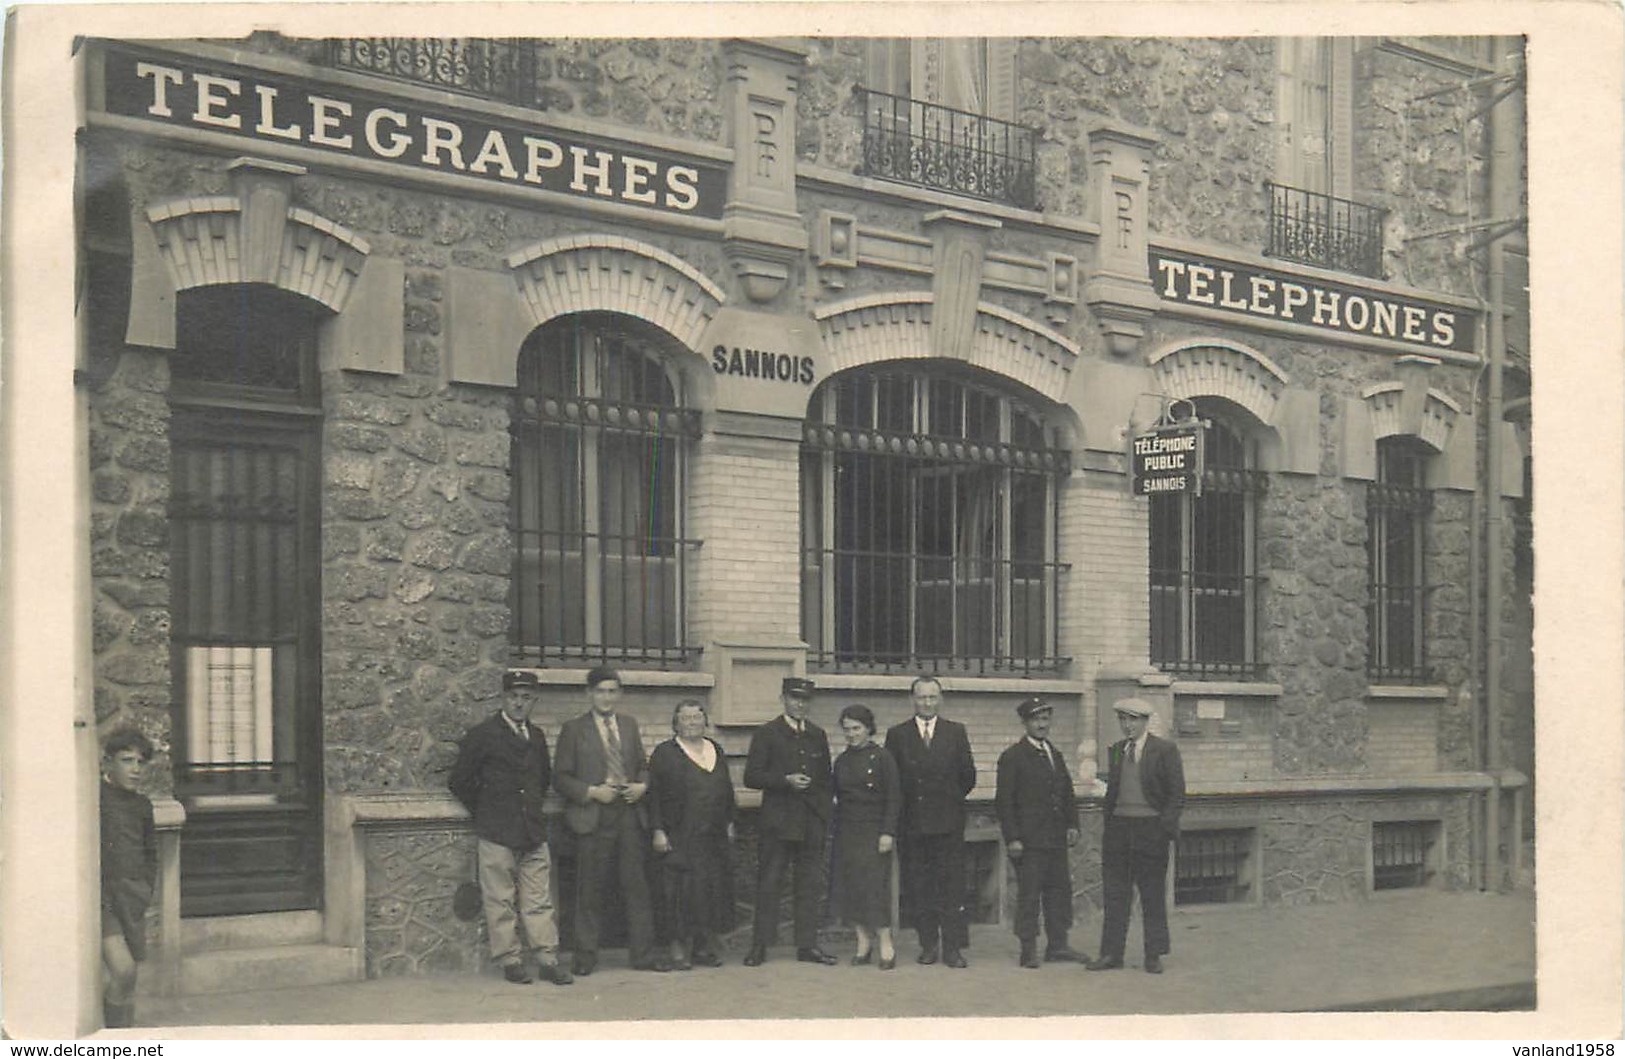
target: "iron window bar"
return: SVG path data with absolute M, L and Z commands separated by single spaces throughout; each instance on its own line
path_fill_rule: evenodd
M 1246 867 L 1251 851 L 1254 833 L 1249 829 L 1226 829 L 1222 830 L 1183 832 L 1178 838 L 1174 890 L 1175 905 L 1234 903 L 1248 900 L 1251 886 Z
M 1267 256 L 1377 278 L 1382 275 L 1383 223 L 1387 210 L 1334 196 L 1266 181 L 1269 203 Z
M 1427 488 L 1373 481 L 1367 485 L 1367 511 L 1369 559 L 1368 616 L 1368 678 L 1380 682 L 1412 684 L 1429 683 L 1435 678 L 1426 656 L 1426 607 L 1428 588 L 1424 580 L 1420 544 L 1425 519 L 1432 507 L 1432 492 Z M 1390 555 L 1393 548 L 1404 548 L 1406 556 Z
M 863 114 L 863 133 L 861 174 L 950 192 L 1036 210 L 1036 146 L 1039 133 L 1033 128 L 936 103 L 908 98 L 859 86 L 855 88 Z
M 595 530 L 516 525 L 514 533 L 521 558 L 520 569 L 532 571 L 534 606 L 516 606 L 514 665 L 610 662 L 622 665 L 663 667 L 686 664 L 699 656 L 702 648 L 681 642 L 686 598 L 687 553 L 699 547 L 702 541 L 680 534 L 651 533 L 644 527 L 621 524 L 615 529 Z M 646 438 L 651 445 L 686 444 L 701 436 L 699 410 L 586 396 L 528 395 L 519 400 L 510 430 L 517 440 L 528 440 L 534 452 L 542 451 L 544 426 Z M 583 628 L 573 637 L 568 632 L 576 618 L 570 596 L 586 593 L 588 581 L 597 586 L 612 627 L 626 630 L 625 642 L 610 642 L 605 630 Z M 662 605 L 656 621 L 646 609 L 652 600 L 676 608 L 670 615 Z M 557 605 L 549 601 L 549 573 L 555 574 Z M 659 627 L 652 640 L 648 633 L 651 623 Z M 556 631 L 549 636 L 550 616 Z
M 1433 844 L 1435 825 L 1428 821 L 1374 822 L 1372 832 L 1373 889 L 1380 890 L 1421 887 L 1427 885 L 1432 873 L 1428 865 Z
M 1219 511 L 1220 504 L 1246 505 L 1267 489 L 1268 473 L 1251 469 L 1210 467 L 1203 470 L 1203 496 L 1153 496 L 1153 524 L 1157 523 L 1159 509 L 1174 514 L 1179 525 L 1178 553 L 1159 561 L 1155 531 L 1152 535 L 1150 569 L 1152 663 L 1166 672 L 1197 679 L 1258 679 L 1266 668 L 1253 654 L 1258 638 L 1259 591 L 1265 580 L 1243 556 L 1251 551 L 1252 517 L 1243 509 Z M 1215 536 L 1184 511 L 1185 505 L 1203 505 L 1205 521 L 1218 525 L 1222 532 Z
M 472 96 L 533 107 L 537 101 L 536 57 L 533 42 L 522 39 L 362 37 L 329 39 L 327 61 L 334 67 L 425 85 Z

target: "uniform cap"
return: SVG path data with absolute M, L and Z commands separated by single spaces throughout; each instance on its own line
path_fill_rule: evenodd
M 812 680 L 802 677 L 789 676 L 782 679 L 781 694 L 799 698 L 811 698 L 816 686 Z
M 1053 711 L 1053 706 L 1037 696 L 1024 699 L 1016 708 L 1016 712 L 1023 721 L 1027 720 L 1040 713 Z

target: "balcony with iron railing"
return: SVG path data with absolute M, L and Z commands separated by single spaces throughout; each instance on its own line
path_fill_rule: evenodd
M 538 99 L 535 42 L 526 39 L 369 37 L 365 38 L 336 38 L 326 41 L 326 62 L 331 66 L 424 85 L 481 98 L 534 107 Z
M 863 112 L 862 175 L 941 190 L 1029 209 L 1036 209 L 1036 129 L 954 108 L 860 87 L 855 88 Z
M 1268 240 L 1266 256 L 1377 278 L 1382 278 L 1383 220 L 1387 210 L 1317 192 L 1266 182 L 1269 199 Z

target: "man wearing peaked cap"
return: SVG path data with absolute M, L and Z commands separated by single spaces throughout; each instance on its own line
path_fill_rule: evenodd
M 815 685 L 809 678 L 785 677 L 781 686 L 782 715 L 758 727 L 751 739 L 744 774 L 744 786 L 763 791 L 759 820 L 758 882 L 752 944 L 743 962 L 747 966 L 758 966 L 766 959 L 766 947 L 776 933 L 780 895 L 786 867 L 793 866 L 794 928 L 798 961 L 829 965 L 837 961 L 817 946 L 817 919 L 822 893 L 825 838 L 832 807 L 830 750 L 824 731 L 806 719 Z
M 1048 740 L 1054 708 L 1042 699 L 1032 696 L 1018 705 L 1017 712 L 1025 729 L 1024 737 L 1004 751 L 998 761 L 995 805 L 1007 851 L 1015 869 L 1017 885 L 1015 932 L 1020 942 L 1020 967 L 1039 968 L 1036 946 L 1039 911 L 1042 906 L 1047 942 L 1044 961 L 1081 961 L 1087 958 L 1069 948 L 1068 933 L 1073 920 L 1072 887 L 1068 850 L 1079 839 L 1079 821 L 1073 782 L 1064 757 Z
M 1099 957 L 1088 964 L 1089 971 L 1122 968 L 1133 889 L 1138 889 L 1143 913 L 1144 969 L 1153 975 L 1162 973 L 1161 957 L 1171 950 L 1166 914 L 1165 891 L 1170 842 L 1177 839 L 1186 788 L 1178 746 L 1147 732 L 1152 706 L 1140 698 L 1125 698 L 1114 705 L 1125 738 L 1109 747 L 1102 862 L 1104 885 L 1104 920 Z

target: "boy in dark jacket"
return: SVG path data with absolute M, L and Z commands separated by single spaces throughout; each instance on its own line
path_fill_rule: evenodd
M 156 886 L 158 857 L 152 803 L 136 789 L 153 752 L 152 743 L 136 729 L 121 729 L 108 736 L 103 749 L 103 780 L 100 793 L 102 951 L 106 976 L 103 999 L 105 1025 L 111 1029 L 134 1025 L 134 995 L 139 961 L 146 959 L 145 915 Z
M 572 975 L 557 962 L 558 934 L 550 887 L 551 867 L 543 805 L 551 779 L 547 741 L 541 728 L 528 722 L 532 699 L 509 692 L 500 711 L 467 731 L 447 786 L 472 815 L 477 840 L 478 875 L 492 958 L 502 966 L 506 980 L 520 985 L 534 981 L 516 928 L 521 919 L 541 977 L 560 986 L 572 983 Z

